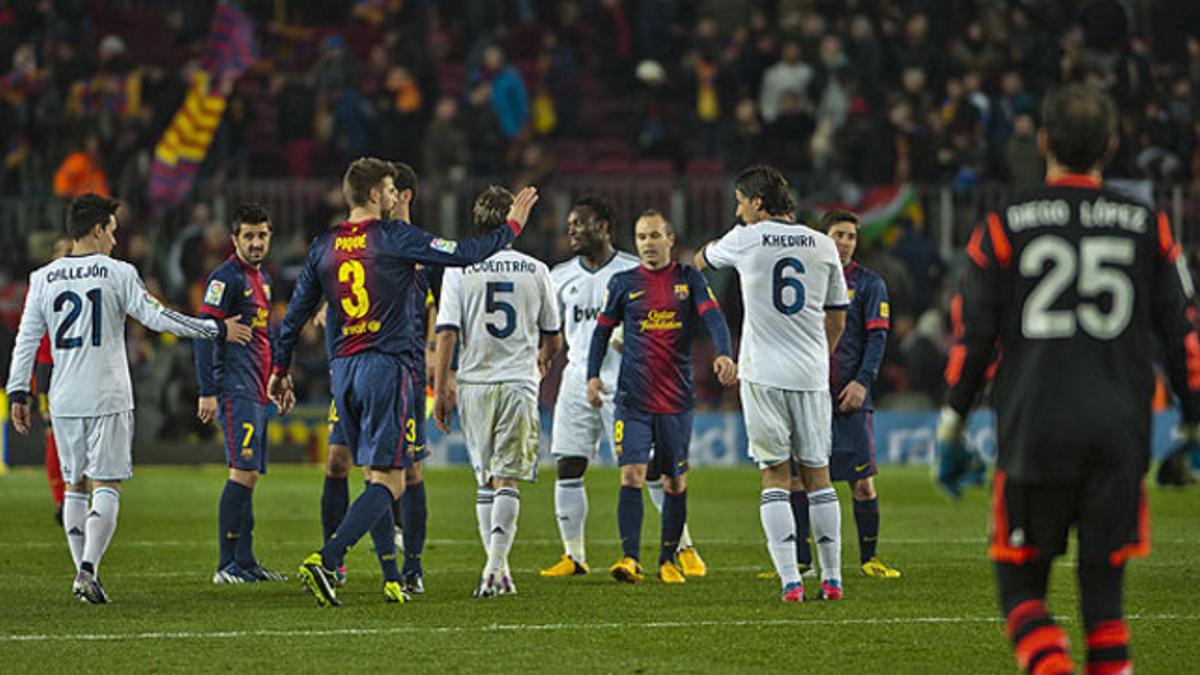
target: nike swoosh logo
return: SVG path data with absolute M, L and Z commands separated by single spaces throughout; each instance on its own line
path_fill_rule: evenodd
M 252 289 L 247 289 L 243 292 L 245 297 L 250 297 L 252 294 Z
M 646 293 L 646 291 L 640 291 L 630 292 L 629 297 L 630 301 L 637 298 L 640 297 Z
M 858 466 L 855 466 L 854 469 L 855 472 L 859 472 L 863 471 L 869 467 L 869 462 Z

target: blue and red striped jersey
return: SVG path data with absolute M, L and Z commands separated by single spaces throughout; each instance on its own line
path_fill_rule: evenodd
M 245 263 L 234 254 L 209 274 L 199 315 L 220 319 L 240 315 L 241 322 L 251 326 L 253 333 L 251 341 L 245 346 L 223 341 L 195 341 L 194 352 L 200 396 L 229 396 L 250 398 L 262 403 L 267 403 L 267 383 L 272 363 L 269 318 L 270 314 L 271 280 L 267 273 Z
M 314 313 L 322 299 L 327 300 L 326 345 L 330 360 L 372 350 L 401 358 L 410 369 L 419 365 L 424 343 L 424 322 L 416 320 L 424 311 L 425 292 L 416 266 L 463 266 L 477 263 L 514 240 L 520 229 L 514 221 L 474 239 L 455 241 L 439 238 L 402 220 L 371 220 L 355 223 L 345 222 L 316 236 L 310 246 L 308 256 L 298 279 L 275 345 L 275 369 L 285 371 L 290 365 L 292 352 L 302 327 Z
M 729 331 L 717 302 L 704 277 L 693 267 L 673 263 L 665 268 L 654 270 L 641 266 L 614 275 L 608 285 L 606 296 L 589 351 L 588 378 L 598 377 L 611 332 L 619 324 L 624 324 L 624 342 L 616 396 L 620 404 L 639 411 L 653 413 L 676 413 L 688 411 L 695 405 L 691 357 L 691 344 L 698 322 L 704 322 L 719 354 L 730 355 L 731 349 Z
M 873 410 L 872 386 L 878 374 L 886 344 L 886 334 L 890 327 L 890 312 L 886 287 L 882 278 L 875 272 L 852 261 L 842 269 L 851 303 L 846 314 L 844 331 L 831 358 L 830 378 L 832 394 L 836 400 L 841 391 L 849 382 L 857 380 L 866 388 L 866 396 L 861 410 Z

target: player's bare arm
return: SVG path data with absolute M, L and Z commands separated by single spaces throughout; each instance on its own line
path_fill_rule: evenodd
M 456 404 L 456 393 L 450 374 L 450 365 L 458 338 L 458 330 L 450 328 L 443 328 L 437 333 L 435 358 L 433 360 L 434 368 L 435 398 L 433 418 L 438 429 L 445 433 L 449 433 L 454 408 Z
M 835 351 L 838 341 L 844 331 L 846 312 L 843 308 L 839 310 L 826 310 L 824 319 L 829 353 L 831 354 Z
M 548 334 L 544 333 L 540 336 L 539 345 L 538 363 L 539 371 L 539 377 L 544 379 L 549 372 L 553 360 L 562 349 L 563 341 L 561 333 L 556 333 Z

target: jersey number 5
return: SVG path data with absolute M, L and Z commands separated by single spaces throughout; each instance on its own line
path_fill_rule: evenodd
M 772 275 L 772 298 L 774 307 L 780 312 L 786 315 L 794 314 L 804 309 L 806 297 L 805 288 L 801 280 L 794 276 L 785 276 L 784 272 L 790 269 L 799 274 L 805 274 L 805 268 L 801 260 L 789 257 L 781 259 L 775 264 Z M 786 303 L 784 297 L 784 291 L 789 288 L 793 290 L 792 302 Z
M 1044 235 L 1035 239 L 1023 250 L 1020 260 L 1020 273 L 1028 279 L 1044 275 L 1029 295 L 1022 312 L 1022 333 L 1026 338 L 1035 339 L 1067 338 L 1076 334 L 1077 326 L 1096 339 L 1109 340 L 1120 336 L 1131 322 L 1135 289 L 1127 274 L 1113 265 L 1131 265 L 1135 260 L 1135 242 L 1125 238 L 1104 236 L 1086 237 L 1080 241 L 1078 257 L 1073 246 L 1063 238 L 1052 235 Z M 1074 281 L 1081 302 L 1072 309 L 1050 309 Z M 1112 300 L 1106 313 L 1097 302 L 1082 302 L 1083 298 L 1094 298 L 1103 294 L 1108 295 Z
M 516 312 L 514 306 L 508 302 L 495 297 L 502 293 L 511 293 L 515 290 L 513 282 L 507 281 L 505 282 L 487 282 L 486 287 L 485 310 L 489 312 L 500 312 L 503 316 L 503 324 L 498 325 L 489 321 L 486 325 L 488 333 L 499 339 L 507 338 L 515 331 Z
M 338 267 L 338 283 L 350 283 L 349 297 L 342 297 L 341 304 L 344 314 L 351 319 L 356 319 L 364 317 L 370 308 L 370 300 L 365 286 L 366 278 L 364 267 L 359 260 L 346 260 Z
M 83 302 L 79 295 L 69 290 L 61 293 L 56 297 L 53 303 L 53 308 L 56 313 L 63 311 L 65 305 L 69 304 L 66 317 L 59 326 L 55 334 L 55 348 L 62 350 L 68 350 L 82 347 L 84 340 L 80 337 L 65 337 L 82 312 Z M 102 325 L 102 293 L 100 288 L 93 288 L 85 293 L 92 306 L 92 326 L 91 345 L 97 347 L 101 345 Z

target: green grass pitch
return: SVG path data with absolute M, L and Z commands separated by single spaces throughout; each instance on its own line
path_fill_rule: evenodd
M 615 515 L 618 475 L 609 467 L 589 472 L 588 577 L 540 580 L 535 572 L 561 555 L 552 508 L 552 478 L 523 488 L 520 527 L 512 555 L 518 596 L 476 600 L 470 596 L 484 560 L 476 534 L 472 477 L 465 469 L 432 469 L 426 477 L 430 502 L 429 540 L 425 555 L 427 593 L 408 605 L 386 605 L 368 537 L 348 557 L 350 577 L 341 609 L 319 609 L 294 580 L 296 564 L 319 543 L 320 468 L 282 465 L 273 467 L 258 487 L 256 549 L 262 562 L 291 574 L 293 582 L 247 586 L 214 586 L 216 509 L 225 469 L 140 467 L 123 494 L 119 528 L 100 572 L 115 603 L 108 606 L 83 605 L 70 597 L 71 565 L 62 532 L 54 526 L 42 472 L 23 468 L 0 477 L 0 663 L 6 673 L 91 669 L 115 672 L 174 671 L 360 671 L 715 672 L 1014 672 L 996 607 L 990 567 L 985 559 L 986 494 L 978 489 L 951 506 L 931 488 L 924 468 L 884 467 L 878 482 L 882 507 L 881 555 L 905 573 L 899 581 L 868 580 L 857 575 L 857 547 L 847 493 L 841 486 L 846 597 L 842 603 L 781 604 L 777 583 L 755 580 L 755 573 L 769 566 L 758 517 L 758 478 L 753 468 L 698 468 L 691 473 L 689 508 L 691 531 L 711 569 L 708 577 L 670 588 L 651 579 L 639 586 L 618 585 L 606 572 L 619 553 Z M 1153 555 L 1130 565 L 1127 598 L 1135 661 L 1140 672 L 1191 672 L 1200 661 L 1200 594 L 1194 582 L 1200 563 L 1200 495 L 1195 492 L 1151 490 Z M 1070 631 L 1076 659 L 1081 647 L 1073 566 L 1068 558 L 1055 568 L 1050 605 Z M 658 514 L 647 504 L 643 558 L 656 561 Z

